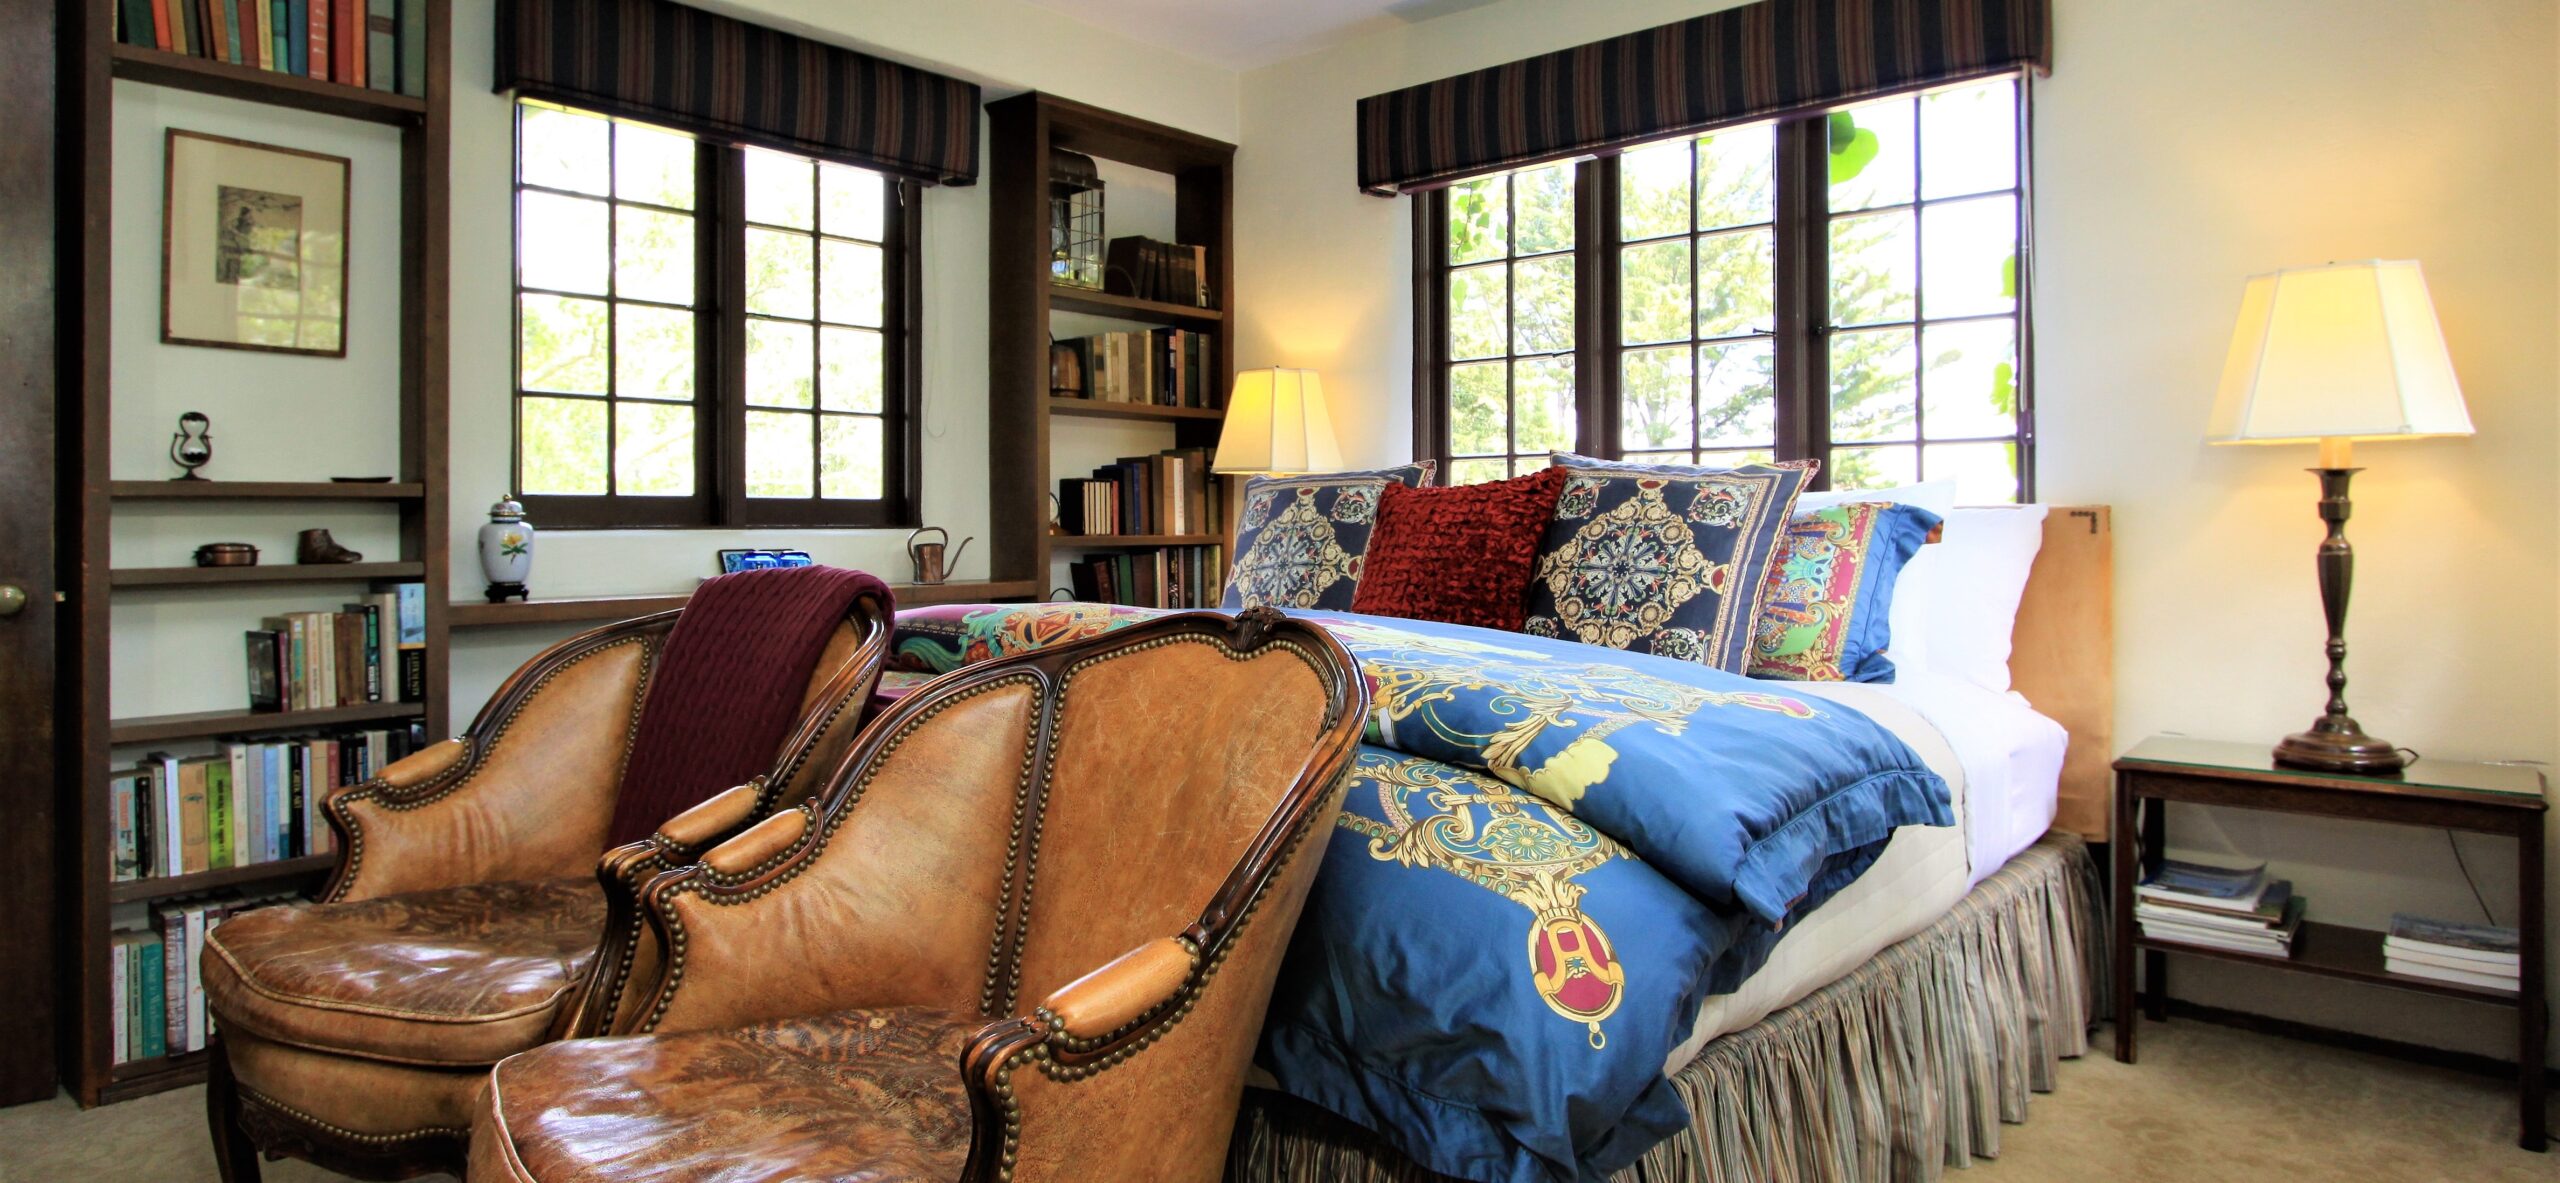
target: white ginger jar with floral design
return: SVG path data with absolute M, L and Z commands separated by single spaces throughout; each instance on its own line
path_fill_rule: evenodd
M 493 604 L 509 598 L 529 599 L 528 577 L 533 561 L 535 526 L 525 519 L 522 505 L 510 496 L 503 498 L 492 506 L 488 523 L 480 527 L 478 534 L 479 555 L 488 584 L 487 597 Z

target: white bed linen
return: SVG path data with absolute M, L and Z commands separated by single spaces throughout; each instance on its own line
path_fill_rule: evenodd
M 2054 816 L 2066 734 L 2059 724 L 2035 712 L 2015 693 L 1994 692 L 1953 677 L 1915 673 L 1892 684 L 1792 683 L 1786 687 L 1858 709 L 1901 738 L 1950 785 L 1957 827 L 1905 827 L 1896 833 L 1873 867 L 1807 917 L 1775 947 L 1764 966 L 1733 993 L 1707 998 L 1688 1038 L 1672 1050 L 1665 1074 L 1685 1066 L 1715 1037 L 1748 1026 L 1848 973 L 1883 949 L 1926 928 L 1953 907 L 1963 894 L 2041 836 Z

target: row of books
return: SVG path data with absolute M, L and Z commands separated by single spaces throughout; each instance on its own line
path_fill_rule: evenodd
M 1070 589 L 1079 601 L 1175 609 L 1216 607 L 1222 597 L 1226 570 L 1222 545 L 1160 547 L 1152 550 L 1089 557 L 1069 563 Z
M 327 852 L 334 844 L 320 808 L 330 788 L 361 783 L 414 748 L 412 732 L 404 728 L 349 732 L 327 737 L 261 740 L 223 744 L 220 754 L 182 758 L 153 752 L 133 766 L 112 773 L 109 780 L 111 880 L 119 882 L 233 868 Z
M 1091 478 L 1064 478 L 1059 483 L 1060 527 L 1065 534 L 1078 536 L 1219 533 L 1225 521 L 1225 486 L 1211 474 L 1211 448 L 1172 449 L 1152 456 L 1118 458 L 1113 464 L 1094 469 Z
M 2293 893 L 2290 880 L 2268 878 L 2264 864 L 2237 868 L 2166 859 L 2159 869 L 2136 886 L 2135 917 L 2145 938 L 2187 945 L 2289 958 L 2308 902 Z
M 116 0 L 116 38 L 123 43 L 351 86 L 420 97 L 425 94 L 427 0 Z
M 150 910 L 146 924 L 122 928 L 114 933 L 109 947 L 113 1062 L 118 1064 L 204 1050 L 211 1034 L 198 965 L 206 933 L 226 917 L 257 907 L 294 898 L 289 892 L 169 901 Z
M 2512 993 L 2519 989 L 2521 961 L 2520 933 L 2516 928 L 2429 919 L 2408 914 L 2394 914 L 2384 939 L 2386 968 L 2394 973 Z
M 376 701 L 424 701 L 425 611 L 423 583 L 398 584 L 334 611 L 297 612 L 269 618 L 245 634 L 249 707 L 254 712 L 318 710 Z
M 1168 242 L 1142 236 L 1127 236 L 1110 239 L 1105 252 L 1105 290 L 1112 294 L 1195 307 L 1208 307 L 1211 303 L 1205 246 Z
M 1223 405 L 1224 392 L 1213 388 L 1210 336 L 1192 330 L 1161 328 L 1106 333 L 1058 342 L 1071 356 L 1053 380 L 1053 395 L 1105 402 L 1211 409 Z

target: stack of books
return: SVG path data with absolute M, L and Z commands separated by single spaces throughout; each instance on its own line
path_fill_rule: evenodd
M 330 612 L 297 612 L 264 619 L 261 628 L 246 632 L 247 680 L 250 710 L 256 712 L 323 710 L 369 702 L 424 700 L 424 584 L 402 583 Z
M 155 751 L 133 766 L 110 773 L 111 879 L 118 882 L 221 870 L 324 853 L 332 849 L 331 832 L 320 807 L 333 788 L 359 784 L 417 746 L 408 728 L 351 731 L 325 736 L 226 743 L 218 755 L 179 757 Z
M 1106 402 L 1194 408 L 1221 407 L 1224 393 L 1214 388 L 1210 337 L 1190 330 L 1164 328 L 1109 333 L 1061 341 L 1074 361 L 1054 382 L 1063 379 L 1064 385 L 1053 387 L 1052 395 Z
M 115 36 L 122 43 L 351 86 L 421 97 L 425 96 L 427 0 L 115 0 Z
M 1076 536 L 1222 533 L 1225 519 L 1225 487 L 1211 472 L 1213 453 L 1207 448 L 1173 449 L 1153 456 L 1125 457 L 1093 471 L 1092 478 L 1068 478 L 1059 480 L 1059 524 L 1063 534 Z
M 2513 993 L 2520 987 L 2520 941 L 2518 929 L 2429 919 L 2405 914 L 2394 914 L 2384 942 L 2386 968 L 2394 973 Z
M 2137 885 L 2136 919 L 2145 939 L 2276 957 L 2290 957 L 2307 901 L 2293 894 L 2290 880 L 2267 878 L 2264 863 L 2241 869 L 2167 859 L 2157 872 Z
M 206 933 L 230 916 L 253 908 L 296 899 L 292 892 L 252 895 L 235 893 L 165 901 L 142 912 L 123 915 L 111 941 L 109 971 L 112 1022 L 111 1049 L 113 1062 L 119 1064 L 205 1050 L 211 1032 L 199 967 Z
M 1071 591 L 1078 601 L 1171 609 L 1214 608 L 1221 602 L 1226 569 L 1221 545 L 1166 547 L 1079 559 L 1069 565 Z

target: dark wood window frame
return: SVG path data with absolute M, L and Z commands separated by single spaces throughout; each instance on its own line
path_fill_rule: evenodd
M 1827 458 L 1831 453 L 1829 232 L 1827 120 L 1833 108 L 1781 117 L 1775 125 L 1774 429 L 1777 460 Z M 1615 460 L 1623 455 L 1620 296 L 1620 157 L 1615 151 L 1575 163 L 1575 358 L 1576 452 Z M 1445 186 L 1415 195 L 1412 204 L 1414 329 L 1412 434 L 1415 457 L 1435 459 L 1445 474 L 1452 463 L 1450 440 L 1449 192 Z M 2018 499 L 2033 502 L 2036 492 L 2032 274 L 2031 89 L 2019 78 L 2016 125 L 2018 247 L 2015 368 Z M 1934 86 L 1859 101 L 1912 96 L 1948 87 Z M 1915 379 L 1915 407 L 1923 400 L 1926 364 Z M 1831 474 L 1824 470 L 1811 487 L 1827 490 Z M 1710 129 L 1683 133 L 1665 140 L 1709 135 Z M 1917 293 L 1922 276 L 1914 261 L 1913 290 Z M 1926 438 L 1916 419 L 1912 439 Z
M 922 185 L 883 174 L 882 492 L 879 499 L 751 497 L 747 495 L 746 416 L 746 154 L 745 148 L 697 138 L 694 209 L 695 229 L 695 491 L 688 496 L 521 494 L 528 516 L 546 528 L 732 528 L 778 526 L 829 528 L 908 528 L 920 523 L 921 417 Z M 615 404 L 616 398 L 523 389 L 520 295 L 545 292 L 523 286 L 521 257 L 511 238 L 511 481 L 523 488 L 521 401 L 526 397 L 583 397 Z M 564 192 L 523 182 L 520 144 L 513 149 L 512 190 L 518 212 L 524 192 Z M 621 118 L 528 94 L 533 101 L 604 118 Z M 613 481 L 613 422 L 608 409 L 606 479 Z M 614 364 L 615 334 L 606 333 L 608 383 L 619 378 Z M 649 208 L 648 203 L 613 197 L 608 208 Z M 614 294 L 610 302 L 670 307 Z M 594 293 L 555 293 L 592 300 Z

